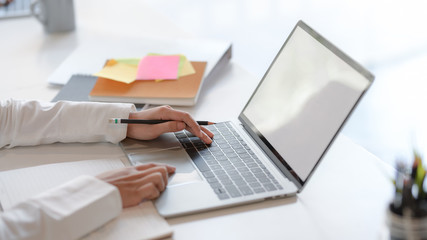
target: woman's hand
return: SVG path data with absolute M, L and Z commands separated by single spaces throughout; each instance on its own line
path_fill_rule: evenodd
M 168 132 L 175 132 L 180 131 L 185 129 L 189 131 L 199 138 L 204 142 L 208 144 L 212 143 L 213 133 L 207 129 L 202 126 L 198 125 L 196 121 L 191 117 L 191 115 L 185 112 L 172 109 L 170 106 L 163 106 L 137 112 L 130 113 L 129 118 L 130 119 L 163 120 L 173 120 L 171 121 L 159 124 L 128 124 L 127 137 L 143 140 L 149 140 L 154 139 L 158 137 L 162 134 Z
M 101 174 L 96 177 L 117 187 L 121 196 L 123 208 L 134 206 L 139 204 L 141 201 L 154 199 L 158 197 L 162 191 L 164 191 L 168 182 L 168 176 L 175 172 L 175 167 L 166 165 L 150 164 L 139 165 L 139 166 L 123 168 L 110 171 Z

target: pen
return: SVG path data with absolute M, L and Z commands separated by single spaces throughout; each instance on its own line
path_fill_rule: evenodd
M 116 124 L 155 124 L 164 123 L 170 121 L 174 121 L 172 120 L 152 120 L 134 119 L 127 119 L 115 118 L 111 118 L 110 120 L 109 118 L 109 123 Z M 200 125 L 210 125 L 215 124 L 215 123 L 207 121 L 198 121 L 196 122 Z

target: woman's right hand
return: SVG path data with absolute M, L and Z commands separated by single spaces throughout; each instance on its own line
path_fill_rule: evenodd
M 130 207 L 137 205 L 144 200 L 149 200 L 157 198 L 163 190 L 164 191 L 168 182 L 168 176 L 173 173 L 174 173 L 176 168 L 171 166 L 155 164 L 150 163 L 142 165 L 113 170 L 101 174 L 96 177 L 117 187 L 121 196 L 123 208 Z

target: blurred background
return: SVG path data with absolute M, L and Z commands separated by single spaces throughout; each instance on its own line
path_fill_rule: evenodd
M 0 52 L 2 65 L 13 66 L 2 69 L 5 78 L 14 78 L 20 81 L 16 86 L 0 89 L 1 97 L 8 97 L 11 92 L 16 96 L 32 97 L 29 86 L 46 89 L 46 85 L 36 86 L 35 80 L 44 82 L 57 66 L 82 42 L 94 36 L 113 34 L 125 37 L 131 28 L 134 35 L 155 35 L 159 37 L 195 37 L 227 40 L 233 42 L 233 61 L 241 66 L 260 80 L 279 49 L 298 20 L 303 20 L 342 50 L 364 66 L 376 76 L 374 83 L 344 128 L 343 133 L 383 160 L 393 165 L 397 159 L 412 161 L 412 151 L 415 147 L 422 155 L 427 155 L 427 116 L 425 106 L 427 102 L 426 86 L 427 66 L 427 2 L 420 0 L 396 1 L 392 0 L 302 0 L 296 1 L 284 0 L 123 0 L 74 0 L 76 12 L 76 31 L 65 34 L 48 35 L 43 31 L 42 27 L 35 19 L 19 18 L 0 20 Z M 25 54 L 25 47 L 34 48 L 35 45 L 41 50 L 35 55 Z M 37 66 L 37 69 L 26 68 L 23 72 L 20 66 Z M 139 16 L 143 16 L 151 21 L 141 22 Z M 6 56 L 15 56 L 13 60 L 8 60 Z M 48 93 L 53 96 L 57 89 Z M 116 22 L 117 17 L 124 21 Z
M 358 61 L 376 76 L 374 83 L 344 128 L 343 133 L 385 161 L 394 165 L 396 159 L 412 162 L 412 152 L 415 148 L 423 155 L 427 154 L 427 116 L 426 112 L 427 94 L 427 26 L 427 5 L 426 1 L 410 0 L 406 1 L 366 0 L 302 0 L 298 1 L 282 0 L 227 0 L 205 1 L 181 0 L 177 1 L 163 0 L 146 0 L 149 5 L 186 30 L 199 37 L 218 38 L 233 41 L 234 60 L 260 79 L 297 21 L 301 19 L 311 26 L 353 58 Z

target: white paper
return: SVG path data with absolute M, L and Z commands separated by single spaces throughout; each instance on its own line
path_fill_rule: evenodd
M 158 239 L 167 237 L 171 235 L 173 231 L 169 225 L 158 213 L 155 207 L 151 201 L 147 201 L 135 207 L 124 209 L 119 218 L 117 218 L 105 225 L 96 231 L 81 239 L 84 240 L 93 240 L 97 239 L 108 240 L 125 239 L 129 240 L 152 239 Z
M 10 209 L 14 205 L 31 197 L 67 182 L 81 175 L 96 175 L 106 171 L 124 167 L 123 162 L 119 159 L 101 159 L 97 160 L 88 160 L 72 162 L 59 163 L 43 165 L 0 172 L 0 201 L 4 210 Z
M 107 59 L 116 58 L 141 58 L 150 53 L 167 54 L 183 54 L 191 61 L 207 61 L 207 66 L 204 75 L 205 78 L 212 70 L 224 54 L 231 46 L 230 42 L 216 40 L 200 39 L 175 39 L 143 38 L 128 37 L 126 38 L 111 36 L 88 41 L 78 47 L 70 55 L 48 78 L 48 83 L 63 85 L 67 83 L 70 77 L 74 74 L 86 74 L 91 75 L 102 69 Z
M 0 172 L 0 200 L 4 210 L 10 209 L 14 205 L 30 197 L 62 184 L 73 179 L 81 175 L 96 175 L 109 170 L 125 167 L 125 164 L 119 159 L 101 159 L 97 160 L 88 160 L 50 164 L 12 170 Z M 172 230 L 166 220 L 159 215 L 156 208 L 150 200 L 135 207 L 124 209 L 118 218 L 116 218 L 99 229 L 84 238 L 88 240 L 99 239 L 125 239 L 130 240 L 135 239 L 148 239 L 163 238 L 172 234 Z

